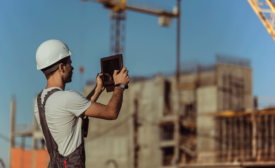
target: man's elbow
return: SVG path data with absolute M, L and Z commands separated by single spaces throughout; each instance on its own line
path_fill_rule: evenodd
M 118 111 L 111 111 L 110 120 L 116 120 L 118 116 Z

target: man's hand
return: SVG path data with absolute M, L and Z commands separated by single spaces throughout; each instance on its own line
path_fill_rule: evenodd
M 115 70 L 113 76 L 114 81 L 115 85 L 121 83 L 125 85 L 129 83 L 130 81 L 130 79 L 128 75 L 128 70 L 126 70 L 126 67 L 123 67 L 120 73 L 117 72 L 120 70 Z
M 99 73 L 97 76 L 96 81 L 96 86 L 97 84 L 96 90 L 100 92 L 102 92 L 105 88 L 103 85 L 102 76 L 103 78 L 103 73 Z

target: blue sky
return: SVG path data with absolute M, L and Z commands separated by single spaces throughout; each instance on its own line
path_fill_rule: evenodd
M 84 81 L 95 78 L 100 69 L 100 58 L 109 55 L 110 26 L 109 11 L 100 4 L 75 0 L 23 0 L 11 0 L 7 1 L 0 1 L 0 75 L 1 79 L 0 86 L 0 134 L 9 136 L 10 103 L 13 94 L 17 101 L 17 123 L 32 123 L 33 118 L 32 114 L 33 102 L 34 97 L 46 86 L 46 80 L 42 73 L 36 70 L 35 54 L 38 46 L 44 41 L 50 39 L 58 39 L 64 41 L 69 46 L 70 50 L 76 52 L 72 57 L 73 65 L 75 69 L 72 83 L 68 84 L 66 89 L 81 91 L 79 70 L 79 66 L 84 66 L 85 70 L 83 77 Z M 181 34 L 181 62 L 195 61 L 206 64 L 214 63 L 216 53 L 241 57 L 250 59 L 253 70 L 253 89 L 254 95 L 262 96 L 269 95 L 275 95 L 275 82 L 273 66 L 275 62 L 275 43 L 270 36 L 246 0 L 194 0 L 190 1 L 182 0 Z M 157 17 L 134 12 L 128 11 L 126 25 L 126 40 L 125 65 L 129 70 L 129 75 L 148 76 L 158 73 L 170 73 L 175 71 L 176 67 L 176 19 L 169 28 L 159 26 Z M 166 9 L 171 9 L 176 4 L 176 0 L 134 0 L 137 2 L 160 6 Z M 8 163 L 9 144 L 0 138 L 0 158 L 3 158 L 6 164 Z

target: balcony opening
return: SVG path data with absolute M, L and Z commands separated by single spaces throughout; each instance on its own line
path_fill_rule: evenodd
M 168 124 L 164 124 L 160 126 L 160 139 L 163 140 L 173 140 L 174 134 L 174 125 L 171 123 L 166 123 Z
M 172 147 L 165 147 L 167 148 L 162 148 L 162 165 L 165 166 L 170 166 L 172 165 L 172 161 L 174 153 L 174 148 Z

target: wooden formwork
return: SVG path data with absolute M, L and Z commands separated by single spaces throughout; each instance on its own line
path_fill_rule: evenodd
M 264 110 L 249 112 L 232 112 L 220 113 L 216 115 L 216 135 L 217 141 L 216 150 L 216 160 L 219 162 L 246 161 L 271 161 L 275 159 L 275 146 L 274 142 L 275 138 L 274 135 L 275 131 L 274 127 L 275 117 L 275 109 L 267 109 L 269 110 Z

